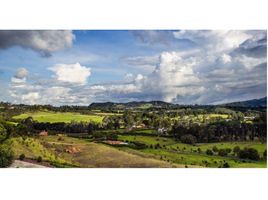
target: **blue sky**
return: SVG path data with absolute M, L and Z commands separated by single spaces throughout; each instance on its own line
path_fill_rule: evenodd
M 68 30 L 64 31 L 33 31 L 0 31 L 0 89 L 1 95 L 0 100 L 15 103 L 38 104 L 51 104 L 55 105 L 70 104 L 87 105 L 93 102 L 115 101 L 116 102 L 160 100 L 169 102 L 185 104 L 213 104 L 257 98 L 266 96 L 267 49 L 267 31 L 204 30 L 170 30 L 166 31 L 148 30 L 131 31 L 125 30 L 117 31 L 113 30 L 75 31 Z

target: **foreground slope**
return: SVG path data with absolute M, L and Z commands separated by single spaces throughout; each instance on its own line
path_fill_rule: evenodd
M 16 156 L 18 158 L 21 153 L 25 155 L 27 159 L 35 159 L 39 156 L 42 157 L 44 162 L 48 162 L 55 166 L 66 167 L 85 167 L 114 168 L 119 168 L 123 167 L 125 168 L 132 167 L 130 168 L 151 167 L 184 167 L 184 165 L 171 164 L 171 163 L 140 155 L 136 155 L 126 152 L 120 150 L 100 143 L 90 142 L 80 139 L 63 136 L 49 136 L 47 137 L 31 138 L 26 139 L 26 143 L 22 138 L 17 138 L 13 140 Z

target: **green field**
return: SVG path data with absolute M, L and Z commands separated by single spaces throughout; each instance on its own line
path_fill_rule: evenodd
M 224 162 L 228 162 L 231 167 L 243 167 L 247 168 L 262 167 L 266 167 L 267 165 L 266 161 L 258 161 L 242 160 L 232 155 L 232 153 L 227 156 L 223 157 L 216 155 L 210 156 L 205 153 L 207 149 L 212 149 L 214 145 L 219 149 L 225 148 L 229 148 L 233 149 L 235 146 L 239 146 L 242 150 L 245 147 L 250 147 L 254 148 L 259 152 L 261 156 L 266 149 L 267 145 L 263 143 L 259 142 L 235 142 L 213 143 L 199 144 L 193 145 L 185 144 L 175 141 L 171 138 L 158 137 L 144 136 L 138 136 L 120 135 L 118 139 L 123 141 L 132 142 L 140 142 L 151 147 L 139 151 L 155 157 L 155 158 L 163 160 L 174 163 L 188 165 L 208 167 L 220 167 Z M 131 152 L 138 151 L 125 147 L 120 147 L 123 151 Z M 160 144 L 160 148 L 155 149 L 153 145 Z M 198 148 L 200 148 L 202 152 L 198 152 Z
M 62 122 L 69 123 L 73 121 L 80 122 L 89 122 L 91 121 L 97 123 L 101 123 L 104 117 L 103 116 L 95 115 L 86 115 L 77 113 L 69 112 L 52 112 L 44 111 L 40 111 L 38 112 L 29 113 L 25 113 L 12 117 L 15 119 L 24 119 L 28 117 L 33 117 L 33 119 L 39 122 L 49 122 L 53 123 L 58 122 Z

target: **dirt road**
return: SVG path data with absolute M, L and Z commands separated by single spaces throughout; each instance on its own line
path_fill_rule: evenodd
M 10 167 L 11 168 L 47 168 L 47 167 L 40 165 L 36 164 L 23 161 L 17 160 L 15 160 Z

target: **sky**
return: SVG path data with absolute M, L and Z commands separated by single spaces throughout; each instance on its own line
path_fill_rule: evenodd
M 0 101 L 6 101 L 11 103 L 65 105 L 88 105 L 94 102 L 119 102 L 159 100 L 179 104 L 217 104 L 265 97 L 267 88 L 267 30 L 261 30 L 115 30 L 0 30 Z

